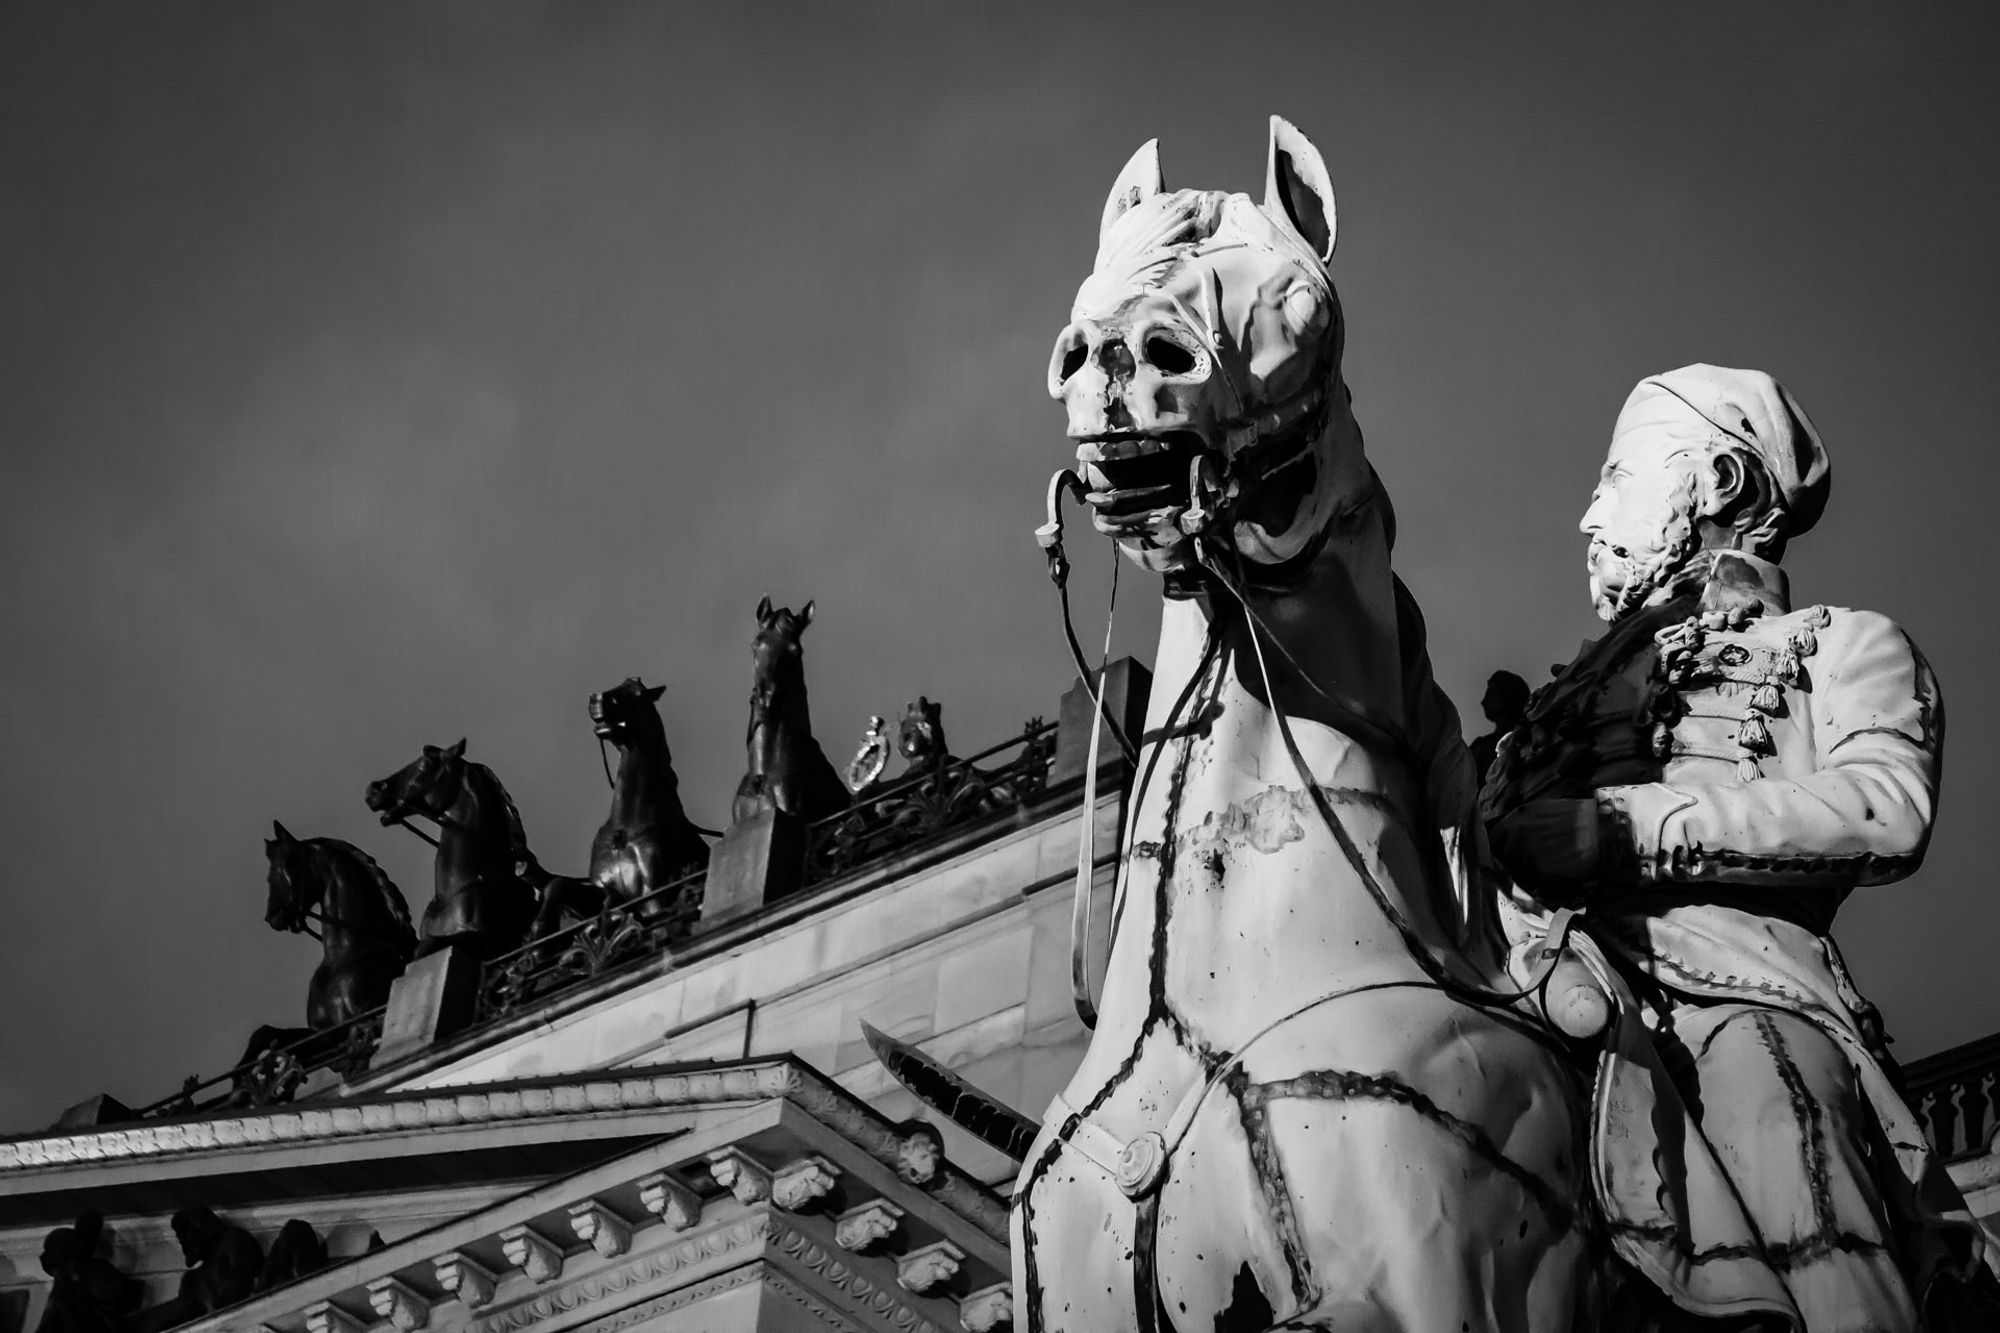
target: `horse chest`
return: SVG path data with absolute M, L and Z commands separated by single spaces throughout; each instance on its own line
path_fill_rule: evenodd
M 1332 986 L 1414 974 L 1415 968 L 1392 924 L 1355 874 L 1283 749 L 1218 723 L 1205 735 L 1184 738 L 1162 762 L 1136 816 L 1124 872 L 1124 906 L 1106 986 L 1107 1016 L 1139 1021 L 1165 1007 L 1203 1044 L 1225 1048 Z M 1366 754 L 1329 731 L 1300 739 L 1312 769 L 1345 827 L 1383 884 L 1409 883 L 1421 877 L 1422 863 L 1398 804 L 1388 797 Z

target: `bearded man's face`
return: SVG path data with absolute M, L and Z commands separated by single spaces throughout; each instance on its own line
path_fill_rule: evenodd
M 1610 623 L 1642 605 L 1691 561 L 1700 549 L 1699 526 L 1703 449 L 1659 432 L 1634 432 L 1614 440 L 1597 487 L 1578 527 L 1590 540 L 1587 562 L 1592 600 L 1599 617 Z

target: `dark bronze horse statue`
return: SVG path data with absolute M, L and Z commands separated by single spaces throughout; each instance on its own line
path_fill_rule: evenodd
M 635 676 L 611 689 L 590 695 L 589 710 L 597 737 L 614 745 L 621 754 L 609 814 L 593 839 L 588 875 L 582 878 L 549 874 L 530 854 L 523 854 L 527 879 L 540 887 L 541 905 L 534 931 L 537 938 L 558 928 L 562 915 L 585 916 L 633 902 L 706 866 L 709 844 L 684 812 L 668 743 L 657 705 L 665 687 L 648 688 Z M 663 913 L 674 904 L 655 901 L 647 915 Z
M 521 873 L 528 856 L 520 817 L 509 795 L 489 767 L 464 758 L 464 739 L 447 748 L 426 745 L 418 758 L 393 774 L 367 786 L 366 803 L 385 825 L 404 823 L 413 815 L 433 820 L 440 830 L 434 867 L 434 896 L 423 915 L 418 955 L 426 955 L 453 944 L 469 945 L 476 957 L 490 959 L 524 944 L 537 912 L 536 891 Z
M 308 985 L 307 1024 L 313 1032 L 331 1028 L 386 1002 L 390 985 L 413 957 L 417 941 L 404 896 L 372 858 L 350 843 L 334 838 L 299 839 L 274 820 L 274 838 L 265 842 L 268 867 L 267 925 L 282 932 L 305 932 L 317 921 L 325 955 Z
M 788 608 L 774 609 L 766 596 L 756 610 L 760 630 L 752 640 L 754 675 L 747 740 L 748 770 L 740 783 L 732 807 L 732 820 L 739 823 L 771 807 L 809 822 L 847 809 L 852 796 L 812 735 L 800 637 L 813 618 L 814 603 L 810 601 L 796 614 Z
M 276 931 L 313 934 L 322 940 L 323 958 L 309 982 L 305 1028 L 264 1025 L 255 1029 L 240 1060 L 230 1096 L 231 1104 L 254 1105 L 287 1100 L 304 1078 L 306 1069 L 341 1053 L 343 1034 L 329 1031 L 385 1003 L 391 986 L 415 953 L 416 938 L 402 893 L 371 857 L 350 843 L 334 838 L 299 839 L 274 820 L 275 837 L 264 842 L 268 865 L 266 923 Z

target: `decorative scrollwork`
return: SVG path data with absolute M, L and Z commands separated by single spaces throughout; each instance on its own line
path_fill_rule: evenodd
M 513 1013 L 557 993 L 663 952 L 670 945 L 687 937 L 698 919 L 702 895 L 702 876 L 694 875 L 545 937 L 488 963 L 483 970 L 478 1004 L 481 1020 Z
M 814 824 L 808 856 L 807 883 L 817 883 L 845 873 L 884 856 L 1027 805 L 1044 794 L 1054 747 L 1054 729 L 1038 718 L 1030 721 L 1020 737 L 968 759 L 955 759 L 939 750 L 922 754 L 902 778 L 866 795 L 847 811 Z M 984 764 L 998 756 L 1004 761 L 989 768 Z

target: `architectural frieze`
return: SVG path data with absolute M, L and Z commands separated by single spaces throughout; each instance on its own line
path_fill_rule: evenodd
M 550 1289 L 506 1309 L 470 1322 L 469 1333 L 516 1333 L 561 1314 L 571 1313 L 641 1285 L 669 1279 L 678 1273 L 763 1244 L 775 1224 L 768 1214 L 748 1216 L 742 1220 L 649 1252 L 617 1267 L 604 1269 Z
M 892 1290 L 871 1280 L 841 1257 L 801 1231 L 778 1224 L 772 1230 L 771 1241 L 778 1251 L 801 1264 L 850 1299 L 904 1333 L 939 1333 L 936 1325 L 902 1302 Z

